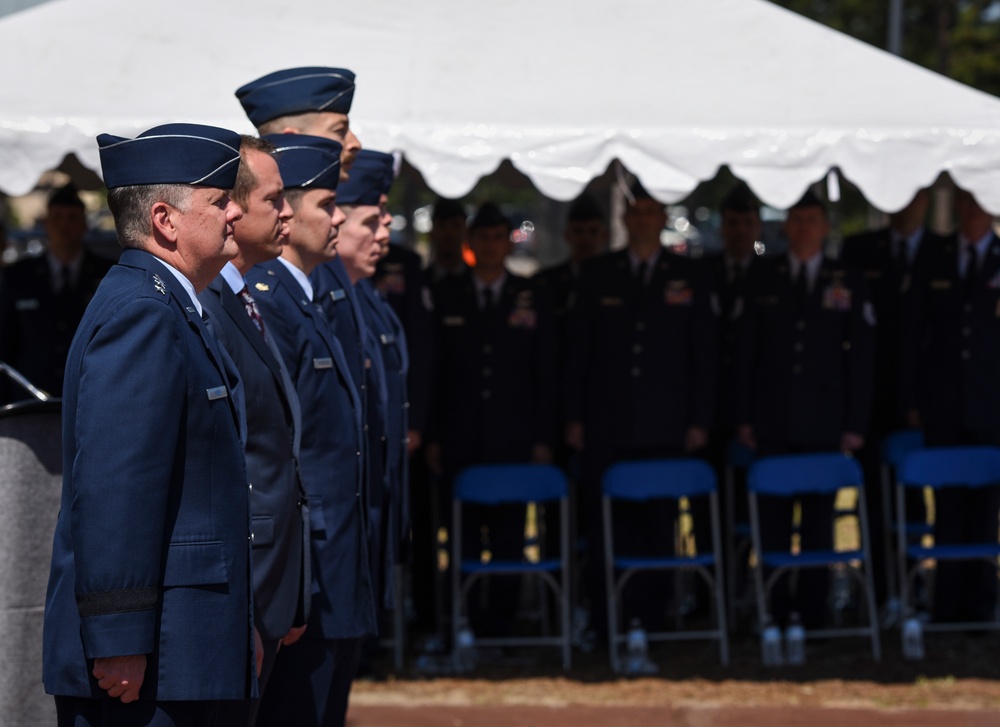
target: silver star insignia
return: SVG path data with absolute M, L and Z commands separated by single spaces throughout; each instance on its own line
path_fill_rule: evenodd
M 154 284 L 155 289 L 160 293 L 164 295 L 166 294 L 166 287 L 164 283 L 158 274 L 154 274 L 153 278 Z

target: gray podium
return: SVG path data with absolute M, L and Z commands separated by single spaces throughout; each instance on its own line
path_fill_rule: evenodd
M 35 727 L 55 724 L 54 700 L 44 693 L 42 683 L 42 623 L 54 528 L 60 504 L 62 473 L 61 442 L 61 404 L 58 400 L 24 402 L 0 408 L 0 644 L 4 654 L 0 658 L 0 723 L 6 727 Z

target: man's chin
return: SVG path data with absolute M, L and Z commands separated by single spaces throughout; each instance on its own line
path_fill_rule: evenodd
M 239 253 L 239 248 L 233 235 L 228 235 L 224 240 L 220 257 L 230 260 L 234 259 Z

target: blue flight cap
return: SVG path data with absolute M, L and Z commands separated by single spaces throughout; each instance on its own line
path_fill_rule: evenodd
M 337 190 L 340 176 L 340 158 L 342 147 L 340 143 L 326 138 L 300 134 L 273 134 L 262 137 L 276 146 L 275 155 L 285 188 L 319 188 Z
M 236 95 L 251 122 L 258 128 L 267 121 L 284 116 L 312 112 L 331 112 L 349 114 L 355 88 L 355 74 L 347 69 L 322 67 L 302 67 L 273 72 L 243 86 L 236 91 Z
M 393 182 L 393 155 L 381 152 L 363 149 L 357 154 L 348 179 L 342 183 L 338 189 L 337 200 L 338 204 L 353 205 L 379 205 L 381 194 L 387 194 Z
M 97 139 L 105 185 L 110 189 L 122 186 L 164 184 L 198 185 L 228 189 L 234 186 L 239 165 L 241 137 L 238 133 L 217 127 L 185 123 L 174 123 L 154 127 L 131 139 L 103 133 Z

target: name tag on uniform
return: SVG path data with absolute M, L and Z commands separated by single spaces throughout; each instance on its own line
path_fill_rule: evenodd
M 38 299 L 20 299 L 15 301 L 15 306 L 16 310 L 21 311 L 35 310 L 39 308 L 40 304 Z
M 383 345 L 391 345 L 395 343 L 395 339 L 394 335 L 390 334 L 380 334 L 380 339 Z
M 314 369 L 330 369 L 333 367 L 333 363 L 332 358 L 326 357 L 328 358 L 314 358 L 313 363 Z
M 346 299 L 346 292 L 342 289 L 337 289 L 330 292 L 331 299 L 336 302 Z
M 623 305 L 623 299 L 616 297 L 602 297 L 599 302 L 601 306 L 619 306 Z
M 445 316 L 442 323 L 446 326 L 461 326 L 465 324 L 465 319 L 461 316 Z
M 948 279 L 942 279 L 938 280 L 934 280 L 930 281 L 930 288 L 933 290 L 946 290 L 951 289 L 952 285 L 952 281 Z
M 206 390 L 207 396 L 210 401 L 220 399 L 228 398 L 228 392 L 225 386 L 220 386 L 218 387 L 210 388 Z

